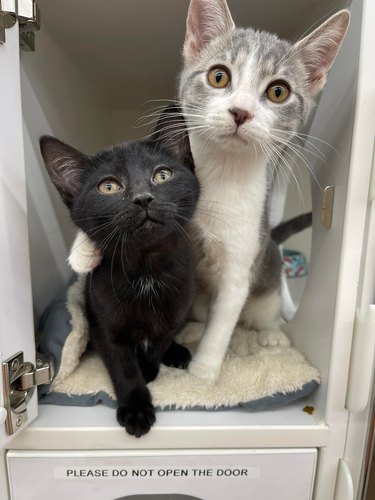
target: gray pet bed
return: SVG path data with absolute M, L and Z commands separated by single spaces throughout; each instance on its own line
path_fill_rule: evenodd
M 320 379 L 318 370 L 309 364 L 302 355 L 292 347 L 263 347 L 258 344 L 256 332 L 237 328 L 234 333 L 227 356 L 224 362 L 219 380 L 214 384 L 209 384 L 190 375 L 187 371 L 162 366 L 157 379 L 149 384 L 154 404 L 159 410 L 178 409 L 190 410 L 197 409 L 205 409 L 209 410 L 240 407 L 258 410 L 283 406 L 308 395 L 318 387 Z M 107 371 L 99 356 L 88 348 L 88 325 L 85 316 L 83 293 L 85 277 L 81 277 L 53 302 L 42 317 L 40 328 L 39 352 L 54 357 L 56 374 L 52 386 L 42 386 L 39 392 L 40 402 L 50 404 L 88 406 L 103 403 L 111 407 L 117 407 L 112 384 Z M 176 339 L 185 345 L 193 352 L 203 331 L 203 325 L 199 323 L 189 323 Z

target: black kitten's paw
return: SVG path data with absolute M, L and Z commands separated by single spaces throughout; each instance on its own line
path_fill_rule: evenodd
M 148 394 L 139 394 L 134 391 L 130 398 L 129 403 L 119 406 L 117 410 L 117 420 L 121 426 L 125 427 L 127 433 L 138 438 L 147 433 L 155 422 L 156 419 L 155 414 L 155 410 L 151 402 Z
M 164 355 L 162 359 L 162 363 L 168 366 L 184 369 L 187 368 L 191 360 L 191 355 L 189 350 L 185 347 L 177 343 L 173 342 L 167 351 Z
M 139 362 L 143 376 L 146 382 L 146 384 L 152 381 L 157 377 L 159 370 L 159 366 L 145 360 L 140 360 Z

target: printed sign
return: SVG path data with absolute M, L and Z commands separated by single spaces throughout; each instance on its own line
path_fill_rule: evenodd
M 253 479 L 260 478 L 261 467 L 230 467 L 194 468 L 190 467 L 166 468 L 162 467 L 158 468 L 147 468 L 129 467 L 121 468 L 113 466 L 109 467 L 98 466 L 94 467 L 64 467 L 58 466 L 54 468 L 54 475 L 55 479 L 105 479 L 138 478 L 143 478 L 147 477 L 151 478 L 186 477 L 194 478 L 201 477 L 213 477 L 217 478 L 232 477 L 239 477 Z

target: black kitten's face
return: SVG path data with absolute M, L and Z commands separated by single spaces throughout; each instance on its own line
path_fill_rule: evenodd
M 144 246 L 149 245 L 179 231 L 191 219 L 198 195 L 198 185 L 195 176 L 187 169 L 162 150 L 155 150 L 153 145 L 138 142 L 117 146 L 90 159 L 83 179 L 81 191 L 73 201 L 71 210 L 73 221 L 94 241 L 103 248 L 108 244 L 110 248 L 119 241 Z
M 73 221 L 104 251 L 108 247 L 112 252 L 115 246 L 122 245 L 131 246 L 135 248 L 151 246 L 174 233 L 183 232 L 183 227 L 191 218 L 198 198 L 199 188 L 195 175 L 177 159 L 175 151 L 166 149 L 162 142 L 136 142 L 120 145 L 90 157 L 51 137 L 43 137 L 41 141 L 41 150 L 51 178 L 71 212 Z

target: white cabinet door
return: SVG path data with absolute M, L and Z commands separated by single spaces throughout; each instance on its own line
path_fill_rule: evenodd
M 7 456 L 11 500 L 64 500 L 68 498 L 72 500 L 88 499 L 93 500 L 177 499 L 206 500 L 311 500 L 317 453 L 317 449 L 286 449 L 270 450 L 209 450 L 149 452 L 97 452 L 93 451 L 79 452 L 24 452 L 10 451 Z
M 0 336 L 0 364 L 20 351 L 24 352 L 24 360 L 35 363 L 35 351 L 28 240 L 26 187 L 22 124 L 18 23 L 6 31 L 6 43 L 0 45 L 0 224 Z M 0 369 L 0 448 L 11 438 L 5 426 L 3 409 L 5 405 L 3 385 L 4 373 Z M 27 415 L 19 415 L 16 427 L 18 432 L 37 416 L 37 401 L 35 393 L 27 406 Z

